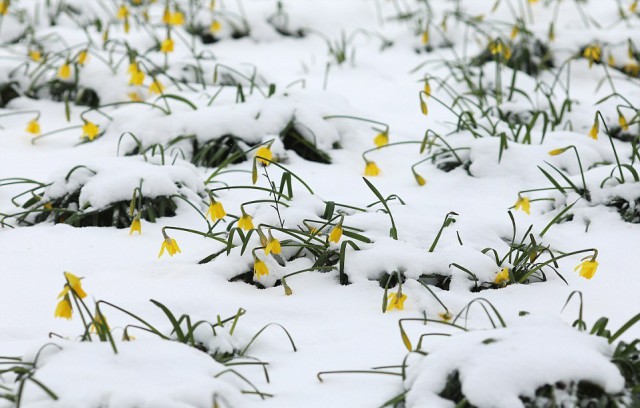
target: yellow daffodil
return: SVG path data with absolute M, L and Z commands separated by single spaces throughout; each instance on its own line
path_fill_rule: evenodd
M 174 51 L 174 43 L 173 39 L 169 38 L 165 38 L 161 43 L 160 51 L 164 53 L 170 53 Z
M 42 56 L 41 52 L 37 50 L 30 50 L 28 54 L 29 56 L 33 61 L 38 62 L 41 60 Z
M 574 268 L 574 272 L 579 270 L 579 275 L 587 279 L 591 279 L 594 275 L 598 267 L 598 263 L 595 258 L 591 258 L 591 259 L 583 261 L 583 262 Z
M 336 225 L 331 231 L 329 235 L 329 241 L 331 242 L 338 243 L 340 240 L 343 233 L 343 230 L 341 222 L 340 224 Z
M 270 146 L 262 146 L 257 150 L 256 155 L 257 160 L 262 164 L 266 166 L 270 164 L 270 160 L 272 160 L 273 156 Z
M 374 139 L 374 143 L 377 147 L 381 147 L 387 145 L 389 142 L 389 137 L 388 132 L 385 131 L 378 134 Z
M 428 80 L 425 80 L 424 89 L 423 89 L 426 96 L 426 97 L 430 97 L 431 95 L 431 88 L 430 84 Z
M 511 52 L 508 46 L 501 41 L 492 41 L 489 45 L 489 50 L 492 55 L 502 55 L 507 61 L 511 56 Z
M 131 73 L 130 79 L 129 81 L 129 85 L 139 86 L 142 85 L 145 78 L 145 73 L 139 70 L 137 68 L 136 71 Z
M 518 196 L 518 198 L 514 206 L 516 211 L 517 210 L 521 210 L 525 212 L 526 214 L 530 215 L 530 202 L 529 198 L 520 196 Z
M 127 18 L 129 15 L 129 11 L 126 5 L 124 5 L 124 4 L 120 6 L 117 13 L 117 17 L 119 20 L 123 20 Z
M 65 80 L 70 78 L 71 76 L 71 67 L 68 62 L 65 62 L 58 70 L 57 75 L 59 78 Z
M 162 22 L 167 25 L 170 24 L 171 20 L 171 12 L 168 7 L 165 7 L 164 12 L 163 10 Z
M 164 237 L 158 257 L 159 259 L 163 254 L 166 248 L 166 250 L 171 257 L 175 254 L 177 253 L 181 253 L 181 251 L 175 239 L 171 238 L 164 233 L 164 231 L 163 230 Z
M 135 102 L 139 102 L 143 100 L 142 99 L 140 95 L 136 92 L 129 92 L 127 95 L 130 100 Z
M 183 12 L 178 11 L 170 14 L 169 23 L 171 25 L 177 25 L 175 26 L 183 25 L 185 21 Z
M 508 283 L 510 279 L 509 276 L 509 271 L 507 267 L 504 267 L 496 276 L 494 282 L 497 284 L 502 284 L 503 282 Z
M 255 276 L 259 279 L 262 276 L 267 275 L 269 274 L 269 270 L 266 264 L 261 260 L 255 256 L 254 257 L 254 272 Z
M 563 153 L 571 147 L 566 147 L 564 148 L 560 148 L 554 149 L 548 152 L 549 155 L 551 156 L 555 156 L 559 155 Z
M 242 215 L 238 220 L 237 224 L 238 228 L 240 228 L 246 231 L 248 231 L 254 229 L 253 220 L 251 216 L 245 213 L 243 209 L 242 210 Z
M 589 60 L 589 67 L 591 68 L 594 62 L 600 62 L 601 58 L 601 48 L 599 45 L 595 44 L 586 47 L 583 52 L 583 57 Z
M 59 318 L 63 318 L 69 320 L 72 318 L 72 307 L 70 299 L 68 295 L 63 298 L 63 299 L 59 301 L 57 305 L 54 313 L 54 317 Z
M 69 272 L 64 272 L 64 274 L 66 281 L 65 285 L 63 289 L 58 296 L 58 298 L 68 296 L 70 287 L 76 295 L 82 299 L 86 297 L 87 295 L 83 289 L 81 285 L 81 279 L 75 275 Z
M 426 29 L 425 32 L 424 30 L 421 37 L 421 41 L 423 45 L 427 45 L 429 43 L 430 35 L 429 37 L 429 33 Z
M 599 126 L 599 122 L 597 118 L 597 116 L 592 127 L 589 132 L 588 136 L 593 139 L 596 140 L 598 139 Z
M 133 220 L 130 227 L 129 235 L 131 235 L 135 232 L 138 232 L 138 234 L 141 234 L 141 221 L 139 216 L 136 216 Z
M 416 173 L 414 173 L 414 177 L 419 186 L 424 186 L 426 183 L 426 181 L 424 177 Z
M 372 161 L 367 161 L 366 164 L 364 174 L 365 172 L 365 176 L 377 176 L 380 174 L 380 170 L 376 163 Z
M 514 25 L 512 28 L 510 36 L 510 39 L 513 40 L 516 38 L 519 33 L 519 29 L 517 25 Z
M 138 71 L 139 69 L 138 65 L 135 61 L 131 61 L 127 69 L 128 74 L 132 74 Z
M 206 215 L 210 217 L 214 222 L 218 220 L 223 219 L 226 215 L 226 213 L 222 204 L 222 203 L 216 201 L 212 201 L 209 207 Z
M 627 121 L 623 114 L 621 113 L 619 113 L 619 119 L 618 117 L 619 124 L 621 128 L 623 131 L 627 131 L 629 130 L 629 126 Z
M 29 133 L 35 135 L 39 135 L 41 132 L 40 123 L 39 125 L 38 119 L 34 119 L 30 121 L 29 121 L 27 125 L 25 130 Z
M 99 126 L 94 123 L 89 121 L 85 121 L 84 125 L 82 127 L 83 134 L 83 138 L 90 140 L 88 141 L 92 141 L 98 136 L 99 132 Z
M 77 63 L 82 66 L 86 63 L 88 56 L 88 50 L 82 50 L 78 55 L 77 59 Z
M 9 0 L 0 0 L 0 15 L 4 16 L 5 15 L 8 13 L 9 7 Z
M 407 298 L 407 295 L 400 292 L 396 293 L 390 293 L 388 297 L 388 305 L 386 310 L 389 311 L 395 309 L 399 310 L 403 310 L 404 306 L 404 303 Z
M 426 116 L 428 115 L 428 107 L 426 103 L 421 98 L 420 102 L 420 106 L 422 114 Z
M 220 22 L 218 20 L 214 20 L 211 24 L 210 27 L 210 31 L 215 34 L 216 33 L 217 33 L 221 30 L 222 26 Z
M 265 253 L 268 255 L 272 253 L 275 254 L 280 254 L 281 252 L 281 245 L 280 241 L 274 238 L 271 234 L 271 232 L 269 232 L 269 238 L 266 246 L 265 247 Z
M 164 85 L 158 80 L 156 79 L 155 78 L 149 87 L 149 92 L 152 94 L 161 94 L 164 90 Z

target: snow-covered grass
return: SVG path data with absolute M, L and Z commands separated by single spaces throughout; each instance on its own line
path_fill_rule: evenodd
M 85 1 L 0 0 L 0 256 L 3 261 L 0 314 L 0 406 L 76 407 L 254 407 L 262 406 L 529 407 L 589 405 L 632 406 L 638 403 L 640 315 L 637 276 L 640 211 L 639 8 L 638 1 L 426 0 L 249 0 Z

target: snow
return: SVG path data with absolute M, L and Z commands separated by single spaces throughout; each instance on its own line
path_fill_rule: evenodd
M 76 192 L 83 211 L 100 210 L 129 199 L 142 180 L 143 197 L 182 195 L 193 207 L 178 199 L 176 216 L 141 222 L 142 234 L 109 227 L 76 227 L 48 222 L 23 227 L 12 217 L 33 194 L 13 198 L 36 185 L 0 183 L 0 355 L 31 361 L 46 343 L 33 375 L 61 398 L 55 403 L 35 384 L 27 381 L 22 407 L 210 407 L 217 392 L 221 407 L 375 407 L 406 390 L 407 407 L 454 406 L 438 397 L 450 373 L 459 372 L 465 396 L 477 407 L 515 407 L 546 383 L 588 380 L 615 394 L 625 387 L 620 372 L 610 361 L 614 344 L 568 326 L 577 316 L 577 304 L 562 308 L 572 291 L 582 292 L 584 320 L 590 325 L 604 315 L 615 330 L 640 310 L 636 267 L 640 261 L 638 224 L 626 223 L 609 201 L 620 197 L 633 204 L 640 194 L 639 184 L 626 169 L 624 184 L 607 176 L 618 176 L 616 158 L 640 172 L 629 142 L 607 138 L 604 125 L 616 127 L 619 107 L 631 123 L 640 98 L 639 82 L 617 70 L 630 62 L 629 39 L 637 51 L 638 13 L 620 20 L 617 2 L 524 2 L 526 29 L 544 43 L 557 5 L 556 40 L 550 44 L 554 67 L 532 76 L 491 61 L 479 67 L 468 62 L 498 36 L 507 41 L 520 10 L 512 12 L 505 0 L 491 13 L 492 2 L 344 0 L 220 1 L 212 12 L 204 1 L 192 10 L 186 0 L 171 2 L 206 30 L 215 18 L 223 25 L 214 43 L 204 44 L 183 26 L 170 28 L 176 50 L 166 56 L 156 48 L 167 35 L 163 2 L 130 8 L 132 29 L 126 33 L 116 15 L 120 2 L 67 0 L 80 14 L 57 14 L 38 0 L 12 0 L 9 13 L 0 18 L 0 85 L 13 80 L 21 94 L 0 109 L 0 179 L 23 178 L 44 183 L 42 203 Z M 104 299 L 137 314 L 168 335 L 172 329 L 165 315 L 148 300 L 159 300 L 176 315 L 213 323 L 246 309 L 232 336 L 229 324 L 215 335 L 201 327 L 194 337 L 210 351 L 237 353 L 228 363 L 265 362 L 270 381 L 259 365 L 224 365 L 199 349 L 137 331 L 133 342 L 120 341 L 121 328 L 132 323 L 130 316 L 110 310 L 104 312 L 117 335 L 117 355 L 108 343 L 79 341 L 84 329 L 76 311 L 72 321 L 53 318 L 65 270 L 81 277 L 87 304 Z M 491 285 L 502 268 L 514 266 L 507 256 L 499 266 L 488 247 L 505 257 L 514 235 L 508 210 L 516 222 L 515 242 L 521 242 L 528 228 L 536 241 L 558 254 L 596 247 L 600 266 L 591 281 L 573 271 L 587 252 L 559 260 L 558 270 L 568 284 L 551 272 L 544 283 L 515 284 L 476 293 L 473 279 L 454 264 L 470 269 L 480 284 Z M 318 381 L 317 372 L 400 365 L 407 354 L 398 327 L 399 318 L 440 319 L 445 308 L 454 315 L 478 297 L 488 299 L 504 317 L 507 328 L 490 329 L 480 306 L 456 322 L 470 331 L 440 325 L 407 324 L 407 334 L 415 345 L 420 334 L 451 333 L 450 337 L 426 337 L 423 357 L 410 352 L 406 381 L 395 375 L 331 374 Z M 244 151 L 269 142 L 276 164 L 258 168 L 258 182 L 252 182 L 253 149 L 245 159 L 216 169 L 190 164 L 199 146 L 232 135 Z M 100 99 L 100 109 L 52 100 L 48 84 L 61 64 L 88 46 L 90 53 L 84 67 L 71 63 L 80 87 L 94 90 Z M 283 242 L 281 261 L 266 253 L 256 231 L 244 243 L 236 231 L 231 248 L 208 234 L 224 239 L 243 208 L 261 229 Z M 291 122 L 302 136 L 331 157 L 331 165 L 309 161 L 286 147 L 280 135 Z M 592 200 L 555 190 L 540 167 L 565 184 L 553 165 L 581 189 L 583 179 L 574 149 L 551 157 L 549 151 L 575 145 Z M 382 313 L 383 276 L 397 272 L 403 277 L 404 309 Z M 327 224 L 312 241 L 335 265 L 286 277 L 290 295 L 281 284 L 284 276 L 314 268 L 315 252 L 299 246 L 311 227 Z M 530 144 L 523 141 L 532 114 L 560 109 L 568 98 L 572 107 L 544 133 L 541 119 L 532 126 Z M 428 156 L 448 150 L 442 139 L 455 150 L 464 164 L 445 172 Z M 589 64 L 579 50 L 596 41 L 603 46 L 602 61 L 613 55 L 616 65 Z M 381 168 L 380 175 L 366 177 L 387 201 L 390 215 L 364 180 L 364 154 Z M 287 171 L 305 181 L 292 177 L 293 198 L 281 198 L 276 211 L 270 181 L 278 190 Z M 202 218 L 210 203 L 209 189 L 228 215 L 216 224 Z M 270 270 L 250 285 L 233 279 L 252 272 L 256 255 Z M 130 50 L 146 74 L 143 85 L 129 85 Z M 164 232 L 179 243 L 181 253 L 157 258 Z M 364 235 L 328 243 L 329 232 L 343 215 L 344 231 Z M 80 143 L 84 119 L 98 124 L 102 133 L 95 141 Z M 216 375 L 231 367 L 272 397 L 240 394 L 252 387 L 233 374 Z M 272 323 L 282 324 L 297 345 L 295 353 L 280 326 L 268 326 L 240 359 L 237 355 L 261 329 Z M 422 115 L 418 97 L 428 76 L 432 90 L 427 115 Z M 32 143 L 25 124 L 38 116 L 44 136 Z M 423 285 L 425 276 L 451 277 L 447 290 Z M 339 252 L 347 239 L 359 247 L 345 246 L 344 270 L 350 285 L 340 285 Z M 457 113 L 472 111 L 479 127 L 458 127 Z M 36 45 L 49 56 L 43 64 L 29 60 L 26 53 Z M 541 232 L 565 207 L 575 202 L 568 219 Z M 531 200 L 531 215 L 513 208 L 519 193 Z M 372 151 L 376 135 L 388 128 L 390 145 Z M 603 114 L 597 141 L 588 137 L 597 110 Z M 108 44 L 94 23 L 80 30 L 78 25 L 99 20 L 110 29 Z M 427 52 L 420 39 L 428 18 L 432 50 Z M 497 107 L 520 118 L 524 125 L 502 121 Z M 0 385 L 16 391 L 15 375 L 1 374 Z M 442 230 L 436 249 L 428 251 L 450 212 L 456 221 Z M 632 326 L 620 339 L 628 342 L 640 336 L 640 326 Z M 154 75 L 164 86 L 164 97 L 149 90 Z M 483 28 L 478 32 L 453 16 L 459 4 L 462 18 Z M 337 203 L 330 221 L 322 218 L 328 201 Z M 496 75 L 501 75 L 502 102 L 495 97 Z M 480 99 L 463 74 L 487 93 Z M 420 152 L 426 131 L 434 145 Z M 346 61 L 336 61 L 343 37 Z M 426 185 L 417 185 L 412 169 L 426 179 Z M 245 20 L 251 31 L 235 39 Z M 627 133 L 638 136 L 637 117 Z M 141 12 L 147 8 L 151 23 L 143 24 Z M 519 92 L 507 97 L 512 78 Z M 305 32 L 300 39 L 277 31 Z M 129 103 L 132 91 L 145 103 Z M 398 239 L 389 236 L 392 216 Z M 500 159 L 502 132 L 508 140 Z M 221 253 L 209 263 L 198 262 L 215 253 Z M 37 20 L 33 35 L 24 29 Z M 0 397 L 0 407 L 14 406 Z M 440 28 L 447 14 L 447 32 Z

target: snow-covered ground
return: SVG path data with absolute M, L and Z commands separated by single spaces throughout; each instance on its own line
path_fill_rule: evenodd
M 640 7 L 637 1 L 482 0 L 205 0 L 130 1 L 72 0 L 0 0 L 0 389 L 0 407 L 375 407 L 453 407 L 464 401 L 475 407 L 576 406 L 578 399 L 605 398 L 628 407 L 640 400 L 631 390 L 640 377 L 625 370 L 640 353 L 632 341 L 640 336 L 640 326 L 626 323 L 640 312 L 637 266 L 640 262 L 640 184 L 637 143 L 640 136 Z

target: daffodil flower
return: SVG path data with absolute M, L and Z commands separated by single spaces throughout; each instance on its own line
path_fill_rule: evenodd
M 71 288 L 75 294 L 82 299 L 87 296 L 86 292 L 84 291 L 81 285 L 81 279 L 75 275 L 69 272 L 64 272 L 64 275 L 67 282 L 64 287 L 62 291 L 59 293 L 58 298 L 61 298 L 68 295 Z
M 217 33 L 221 30 L 222 26 L 220 22 L 218 20 L 214 20 L 211 24 L 210 27 L 210 31 L 215 34 L 216 33 Z
M 280 241 L 274 238 L 271 234 L 271 232 L 269 232 L 269 238 L 266 246 L 265 247 L 265 253 L 268 255 L 272 253 L 275 254 L 280 254 L 281 252 L 281 246 Z
M 623 131 L 627 131 L 629 130 L 629 126 L 627 121 L 625 117 L 620 112 L 619 114 L 619 119 L 618 117 L 619 124 L 621 128 Z
M 127 18 L 129 15 L 129 11 L 126 5 L 121 5 L 118 10 L 117 17 L 119 20 L 123 20 Z
M 526 197 L 518 196 L 518 198 L 514 206 L 516 210 L 521 210 L 525 212 L 526 214 L 530 215 L 530 200 Z
M 414 177 L 416 181 L 419 186 L 423 186 L 426 185 L 426 181 L 424 177 L 419 174 L 414 172 Z
M 171 13 L 169 20 L 169 24 L 172 25 L 176 26 L 183 25 L 185 21 L 183 12 L 176 11 L 178 12 Z
M 99 126 L 94 123 L 90 121 L 85 121 L 84 125 L 82 126 L 83 136 L 85 138 L 89 140 L 90 141 L 92 141 L 98 136 L 99 132 Z
M 272 150 L 271 152 L 270 146 L 262 146 L 257 150 L 256 154 L 256 158 L 259 162 L 265 166 L 269 165 L 273 157 Z
M 69 320 L 72 318 L 72 307 L 70 299 L 68 295 L 63 298 L 63 299 L 59 301 L 57 305 L 54 313 L 54 317 L 59 318 L 63 318 Z
M 174 43 L 173 39 L 169 38 L 164 39 L 161 43 L 160 51 L 164 53 L 170 53 L 174 51 Z
M 65 62 L 59 69 L 57 73 L 57 76 L 61 79 L 66 80 L 70 78 L 71 76 L 71 68 L 68 62 Z
M 141 221 L 139 216 L 136 216 L 133 220 L 130 227 L 129 235 L 131 235 L 135 232 L 138 232 L 138 234 L 141 234 Z
M 29 52 L 29 56 L 33 61 L 38 62 L 41 60 L 42 56 L 41 52 L 37 50 L 30 50 Z
M 39 125 L 38 119 L 34 119 L 30 121 L 29 121 L 27 125 L 25 130 L 29 133 L 35 135 L 39 135 L 41 132 L 40 123 Z
M 268 275 L 269 271 L 267 266 L 264 262 L 254 255 L 254 272 L 255 276 L 259 279 L 261 276 Z
M 386 131 L 378 134 L 374 139 L 374 143 L 377 147 L 381 147 L 387 145 L 389 142 L 389 136 L 387 132 Z
M 331 242 L 338 243 L 340 240 L 343 233 L 342 223 L 340 223 L 334 227 L 331 231 L 329 235 L 329 241 Z
M 209 207 L 206 215 L 210 217 L 214 222 L 225 217 L 226 213 L 223 207 L 222 203 L 213 200 Z
M 599 127 L 599 122 L 597 118 L 596 116 L 596 118 L 593 125 L 590 130 L 588 136 L 593 139 L 596 140 L 598 139 Z
M 85 48 L 85 50 L 82 50 L 78 55 L 77 59 L 77 63 L 82 66 L 86 63 L 88 56 L 88 52 Z
M 149 92 L 153 94 L 161 94 L 164 90 L 164 85 L 158 80 L 156 79 L 155 78 L 149 87 Z
M 501 284 L 504 282 L 508 283 L 510 279 L 509 276 L 509 271 L 508 267 L 504 267 L 496 276 L 494 282 L 497 284 Z
M 404 303 L 407 298 L 407 295 L 402 293 L 400 291 L 397 293 L 390 293 L 388 297 L 388 305 L 386 310 L 389 311 L 395 309 L 399 310 L 403 310 L 404 306 Z
M 133 65 L 136 67 L 134 71 L 130 73 L 131 77 L 130 75 L 129 85 L 133 85 L 137 86 L 142 85 L 145 78 L 145 76 L 144 72 L 138 69 L 136 64 Z
M 380 170 L 376 163 L 372 161 L 367 161 L 365 167 L 365 176 L 377 176 L 380 174 Z
M 238 227 L 246 231 L 248 231 L 254 229 L 253 221 L 252 217 L 244 212 L 244 209 L 241 208 L 242 214 L 243 215 L 239 218 L 237 223 Z
M 594 275 L 598 267 L 598 263 L 595 258 L 590 258 L 592 259 L 585 260 L 580 264 L 574 268 L 574 272 L 579 270 L 579 275 L 587 279 L 591 279 Z
M 162 243 L 160 251 L 158 257 L 159 258 L 162 256 L 165 250 L 169 253 L 170 257 L 177 253 L 181 253 L 181 251 L 175 239 L 169 237 L 163 230 L 164 239 Z

